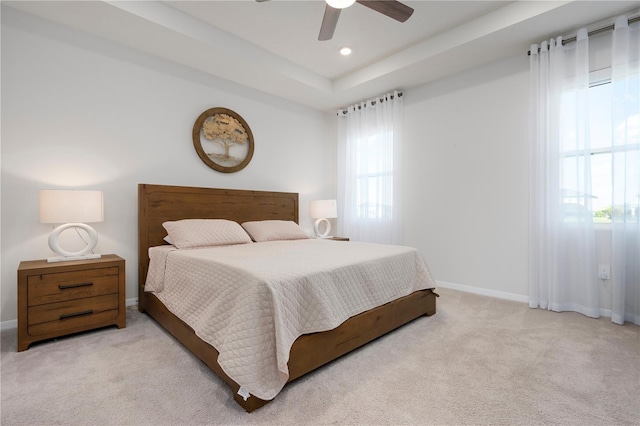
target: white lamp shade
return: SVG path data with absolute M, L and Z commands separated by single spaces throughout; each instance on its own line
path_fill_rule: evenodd
M 40 190 L 40 223 L 79 223 L 102 222 L 104 217 L 103 208 L 103 195 L 102 191 L 64 190 Z
M 335 199 L 331 200 L 320 200 L 310 201 L 309 208 L 310 216 L 313 218 L 337 218 L 337 204 Z

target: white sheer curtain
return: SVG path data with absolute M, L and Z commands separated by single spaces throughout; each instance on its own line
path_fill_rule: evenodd
M 559 311 L 576 311 L 595 318 L 600 314 L 598 291 L 595 239 L 591 206 L 591 182 L 588 101 L 589 79 L 589 42 L 586 28 L 578 32 L 576 42 L 563 46 L 561 38 L 541 43 L 539 54 L 537 45 L 532 45 L 530 58 L 531 86 L 530 146 L 531 152 L 530 185 L 530 306 Z
M 639 65 L 640 47 L 638 41 L 639 26 L 629 28 L 627 16 L 616 19 L 613 35 L 612 56 L 612 66 L 613 108 L 612 114 L 613 134 L 612 140 L 614 149 L 612 157 L 613 177 L 612 252 L 612 321 L 621 324 L 626 320 L 640 325 L 640 124 L 640 69 Z
M 585 28 L 577 33 L 577 41 L 563 46 L 561 38 L 531 46 L 530 65 L 531 78 L 530 153 L 530 269 L 529 306 L 559 311 L 575 311 L 597 318 L 605 307 L 601 306 L 593 220 L 591 160 L 592 155 L 603 149 L 611 153 L 611 255 L 612 321 L 621 324 L 626 320 L 640 324 L 640 226 L 638 217 L 640 213 L 640 110 L 638 24 L 629 29 L 627 16 L 617 18 L 612 38 L 611 94 L 611 137 L 604 148 L 602 140 L 589 140 L 596 123 L 590 123 L 590 101 L 589 72 L 589 38 Z M 600 118 L 591 116 L 598 123 Z
M 402 240 L 400 173 L 403 117 L 403 107 L 402 94 L 396 91 L 356 105 L 351 105 L 345 110 L 338 113 L 339 128 L 338 151 L 338 227 L 339 233 L 355 241 L 359 241 L 389 244 L 400 244 Z

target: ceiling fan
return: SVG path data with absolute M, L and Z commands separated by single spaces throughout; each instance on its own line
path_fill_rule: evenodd
M 330 40 L 333 36 L 341 10 L 352 5 L 356 2 L 373 10 L 383 14 L 400 22 L 405 22 L 412 14 L 414 9 L 396 0 L 326 0 L 325 12 L 319 34 L 318 40 L 323 41 Z M 259 2 L 269 1 L 267 0 L 255 0 Z

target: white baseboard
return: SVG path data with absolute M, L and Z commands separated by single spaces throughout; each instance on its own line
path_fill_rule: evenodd
M 0 331 L 15 329 L 17 328 L 17 319 L 13 319 L 15 320 L 11 320 L 0 322 Z M 130 298 L 132 299 L 126 299 L 125 303 L 127 307 L 137 305 L 139 299 L 135 298 Z
M 8 320 L 10 321 L 6 321 L 0 322 L 0 331 L 3 331 L 17 328 L 17 320 Z
M 493 297 L 508 300 L 526 303 L 529 303 L 528 295 L 521 295 L 504 292 L 476 287 L 464 285 L 441 281 L 436 281 L 436 285 L 439 287 L 451 289 L 475 294 Z M 601 317 L 611 318 L 612 314 L 612 309 L 600 308 L 599 312 Z M 633 322 L 633 319 L 625 319 L 626 321 Z
M 522 295 L 493 290 L 477 287 L 441 281 L 436 281 L 436 285 L 439 287 L 446 288 L 481 295 L 519 302 L 528 303 L 529 301 L 528 295 Z

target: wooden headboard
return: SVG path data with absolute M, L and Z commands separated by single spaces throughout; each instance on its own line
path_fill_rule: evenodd
M 164 244 L 166 232 L 162 225 L 166 221 L 185 219 L 227 219 L 241 223 L 247 221 L 272 219 L 298 221 L 298 193 L 239 190 L 158 185 L 138 184 L 138 223 L 139 257 L 138 307 L 143 312 L 145 307 L 144 286 L 149 263 L 148 248 Z

